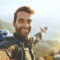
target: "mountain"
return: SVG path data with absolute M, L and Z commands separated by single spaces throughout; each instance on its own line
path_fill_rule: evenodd
M 12 34 L 14 31 L 14 29 L 11 23 L 6 22 L 1 19 L 0 20 L 0 29 L 6 29 L 10 31 Z
M 42 55 L 47 54 L 51 52 L 58 53 L 60 50 L 60 42 L 56 40 L 50 41 L 52 40 L 42 40 L 36 44 L 33 48 L 35 54 L 40 55 Z

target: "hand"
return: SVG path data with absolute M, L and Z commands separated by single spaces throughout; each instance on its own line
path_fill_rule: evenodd
M 46 33 L 46 32 L 48 28 L 49 27 L 40 27 L 41 31 L 42 32 Z

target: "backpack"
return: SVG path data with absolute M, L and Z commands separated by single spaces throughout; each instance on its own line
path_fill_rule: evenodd
M 9 31 L 7 30 L 0 30 L 0 40 L 8 36 L 9 36 Z

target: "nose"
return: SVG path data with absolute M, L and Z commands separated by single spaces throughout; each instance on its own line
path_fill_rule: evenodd
M 24 27 L 27 28 L 28 28 L 29 24 L 28 26 L 28 23 L 24 23 Z

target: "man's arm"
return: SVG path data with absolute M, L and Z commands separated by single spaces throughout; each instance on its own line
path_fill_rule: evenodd
M 8 54 L 9 56 L 8 52 L 9 54 L 7 47 L 9 43 L 7 42 L 9 41 L 3 41 L 3 39 L 1 43 L 0 41 L 0 60 L 9 60 L 9 57 Z
M 0 41 L 0 60 L 17 60 L 15 59 L 10 57 L 12 56 L 11 53 L 11 49 L 7 46 L 9 46 L 10 42 L 6 41 L 2 41 L 1 43 Z
M 8 56 L 12 54 L 9 52 L 9 50 L 2 48 L 0 50 L 0 60 L 18 60 L 14 58 L 10 58 L 12 57 Z
M 13 58 L 9 58 L 7 54 L 6 53 L 6 52 L 0 50 L 0 60 L 17 60 Z
M 9 60 L 9 58 L 5 52 L 4 51 L 0 51 L 0 60 Z
M 42 32 L 38 33 L 32 37 L 33 42 L 33 46 L 34 45 L 41 40 L 44 35 L 46 32 L 48 28 L 46 27 L 40 27 L 41 31 Z

